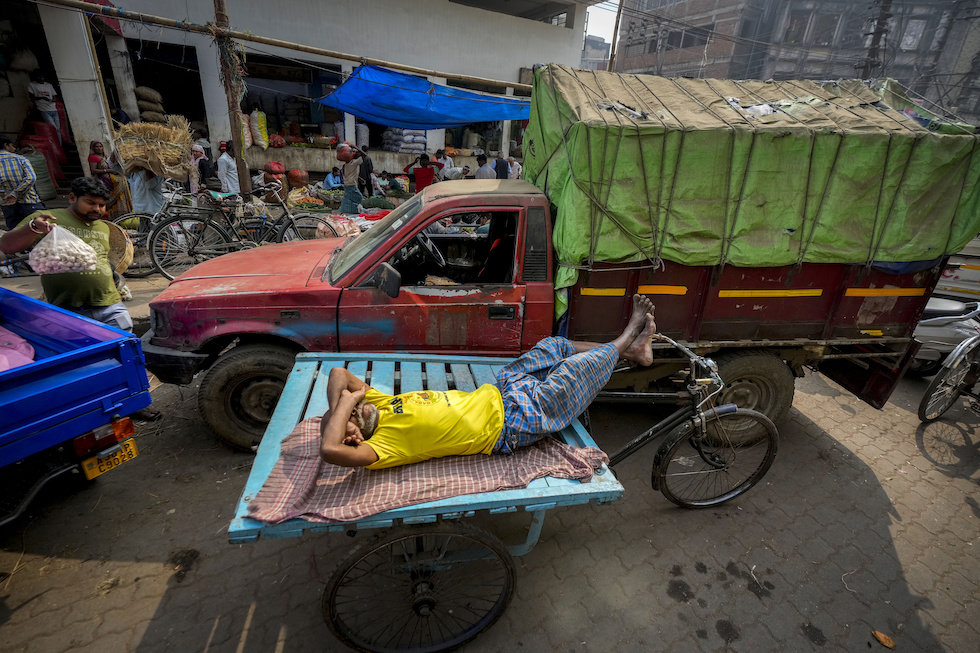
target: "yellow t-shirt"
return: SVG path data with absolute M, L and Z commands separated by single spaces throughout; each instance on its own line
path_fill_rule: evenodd
M 379 413 L 378 425 L 372 437 L 365 441 L 379 456 L 379 460 L 366 467 L 370 469 L 378 469 L 417 462 L 436 457 L 455 455 L 491 454 L 503 428 L 503 403 L 499 390 L 493 385 L 486 384 L 473 392 L 451 391 L 416 391 L 392 397 L 369 387 L 364 401 L 378 407 Z

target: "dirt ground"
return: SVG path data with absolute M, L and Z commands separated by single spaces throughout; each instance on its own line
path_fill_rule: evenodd
M 537 548 L 517 560 L 517 591 L 504 617 L 465 650 L 660 651 L 789 651 L 884 650 L 870 635 L 874 629 L 895 638 L 899 650 L 975 652 L 980 636 L 980 568 L 974 547 L 980 545 L 980 440 L 973 431 L 978 418 L 964 404 L 932 427 L 921 427 L 913 414 L 926 382 L 905 380 L 886 410 L 877 412 L 815 374 L 798 382 L 795 406 L 782 430 L 777 462 L 760 486 L 725 507 L 700 511 L 679 510 L 649 488 L 652 448 L 644 449 L 615 469 L 626 488 L 626 497 L 610 505 L 560 508 L 550 511 Z M 91 483 L 72 481 L 49 485 L 24 517 L 0 531 L 0 651 L 345 651 L 327 630 L 320 611 L 321 592 L 332 566 L 350 547 L 372 533 L 335 534 L 230 545 L 226 532 L 253 457 L 229 450 L 208 433 L 199 416 L 194 389 L 164 385 L 152 393 L 165 419 L 138 427 L 139 457 Z M 649 410 L 601 406 L 593 411 L 595 438 L 604 449 L 612 452 L 651 423 Z M 522 539 L 529 518 L 521 514 L 477 519 L 509 543 Z

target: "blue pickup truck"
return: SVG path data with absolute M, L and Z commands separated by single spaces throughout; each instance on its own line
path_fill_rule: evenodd
M 152 403 L 139 337 L 0 287 L 0 326 L 26 340 L 33 348 L 35 361 L 0 371 L 0 526 L 18 517 L 45 483 L 65 473 L 78 473 L 91 480 L 139 455 L 133 438 L 134 426 L 128 416 Z

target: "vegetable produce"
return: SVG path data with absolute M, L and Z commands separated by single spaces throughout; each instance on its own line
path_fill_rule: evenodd
M 97 255 L 94 249 L 75 235 L 60 226 L 54 226 L 53 230 L 46 235 L 31 251 L 29 255 L 29 264 L 38 275 L 90 271 L 95 270 L 98 260 Z

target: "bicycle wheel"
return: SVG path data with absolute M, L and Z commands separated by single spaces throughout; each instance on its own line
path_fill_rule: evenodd
M 148 247 L 153 264 L 167 279 L 172 279 L 199 263 L 237 249 L 228 233 L 214 221 L 195 217 L 180 217 L 167 219 L 157 224 L 151 232 L 148 241 Z
M 705 413 L 704 429 L 693 430 L 690 423 L 680 427 L 666 439 L 654 458 L 652 477 L 653 488 L 661 491 L 666 498 L 679 506 L 687 508 L 699 508 L 719 505 L 740 495 L 755 485 L 769 469 L 776 455 L 778 434 L 773 422 L 762 413 L 747 409 L 737 408 L 733 413 Z
M 412 650 L 434 652 L 454 649 L 471 640 L 499 618 L 512 597 L 515 581 L 514 562 L 505 546 L 494 536 L 469 524 L 445 522 L 416 528 L 403 528 L 384 534 L 352 550 L 333 572 L 324 591 L 322 603 L 324 618 L 332 633 L 342 641 L 357 650 L 379 652 Z
M 147 213 L 128 213 L 113 219 L 112 222 L 126 231 L 133 245 L 133 259 L 128 269 L 124 272 L 124 276 L 134 278 L 141 278 L 153 273 L 155 269 L 147 246 L 149 235 L 152 230 L 154 215 Z
M 301 214 L 292 217 L 292 222 L 287 216 L 277 236 L 277 242 L 287 242 L 295 240 L 313 240 L 319 238 L 329 238 L 338 237 L 337 233 L 327 220 L 321 217 L 308 214 Z
M 976 374 L 968 376 L 975 363 L 974 362 L 980 343 L 980 338 L 974 337 L 962 343 L 950 355 L 947 361 L 930 381 L 918 407 L 918 416 L 920 421 L 928 423 L 939 418 L 957 401 L 963 391 L 974 383 Z

